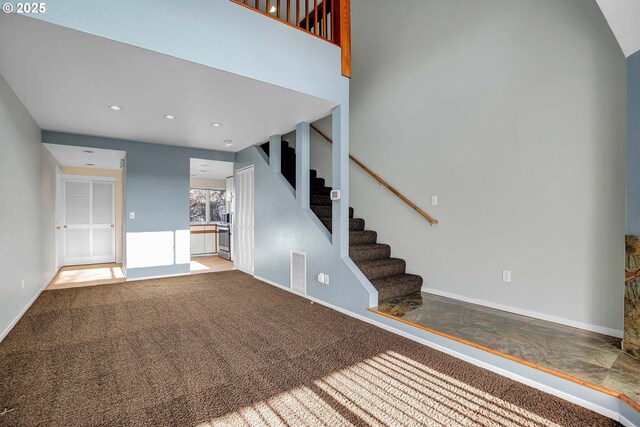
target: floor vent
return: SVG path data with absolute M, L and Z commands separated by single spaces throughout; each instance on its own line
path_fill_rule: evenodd
M 291 260 L 290 264 L 291 268 L 291 287 L 293 291 L 303 294 L 306 294 L 306 253 L 298 252 L 291 252 Z

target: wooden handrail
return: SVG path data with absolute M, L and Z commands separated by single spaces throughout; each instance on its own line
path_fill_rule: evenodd
M 349 158 L 382 185 L 388 189 L 399 198 L 426 219 L 431 225 L 438 224 L 439 222 L 412 202 L 384 180 L 351 154 L 349 154 Z M 327 142 L 332 144 L 333 140 L 326 134 L 319 129 L 314 124 L 310 124 L 310 127 L 324 138 Z

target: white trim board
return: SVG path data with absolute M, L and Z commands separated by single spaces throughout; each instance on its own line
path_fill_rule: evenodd
M 60 270 L 58 270 L 47 280 L 45 282 L 43 286 L 25 306 L 18 314 L 14 320 L 10 323 L 0 335 L 0 342 L 2 342 L 17 323 L 24 315 L 41 294 L 50 284 L 56 276 Z
M 564 325 L 594 332 L 618 338 L 623 338 L 623 330 L 609 328 L 555 316 L 533 311 L 522 309 L 500 304 L 478 299 L 463 296 L 436 289 L 426 287 L 422 287 L 421 292 L 428 293 L 465 302 L 521 315 Z
M 429 341 L 388 325 L 331 304 L 307 295 L 296 292 L 290 288 L 261 277 L 254 274 L 254 278 L 271 285 L 332 309 L 344 314 L 414 341 L 487 370 L 542 391 L 603 415 L 621 423 L 626 427 L 639 427 L 639 425 L 624 417 L 621 413 L 621 405 L 626 405 L 626 403 L 615 397 L 563 379 L 547 374 L 561 381 L 565 381 L 577 387 L 585 388 L 596 394 L 600 394 L 605 398 L 615 402 L 615 409 L 594 403 L 515 373 L 486 362 L 480 360 L 437 343 Z M 535 368 L 531 368 L 521 365 L 527 368 L 535 371 Z

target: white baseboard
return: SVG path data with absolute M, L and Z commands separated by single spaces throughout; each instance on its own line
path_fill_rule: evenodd
M 38 292 L 32 298 L 18 314 L 14 320 L 10 323 L 0 335 L 0 342 L 4 340 L 4 339 L 23 316 L 26 312 L 53 280 L 56 276 L 59 271 L 58 269 L 48 280 L 46 280 L 44 284 Z
M 465 361 L 479 367 L 490 371 L 550 394 L 610 418 L 620 422 L 626 427 L 638 427 L 621 415 L 619 411 L 614 410 L 577 397 L 525 377 L 513 373 L 504 369 L 479 360 L 467 355 L 395 328 L 362 315 L 350 311 L 315 298 L 295 291 L 288 287 L 258 276 L 254 276 L 254 278 L 322 305 L 354 318 L 381 328 L 457 358 Z
M 621 330 L 585 323 L 543 313 L 513 307 L 488 301 L 468 297 L 432 288 L 422 287 L 421 291 L 424 292 L 457 300 L 483 306 L 513 313 L 547 321 L 561 324 L 606 335 L 621 338 L 623 337 L 623 331 Z

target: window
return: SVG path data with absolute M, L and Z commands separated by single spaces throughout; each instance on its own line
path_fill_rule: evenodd
M 225 190 L 209 190 L 209 215 L 211 221 L 222 221 L 222 215 L 226 213 L 225 196 Z
M 225 196 L 225 190 L 203 189 L 190 189 L 190 223 L 198 223 L 222 221 L 222 215 L 226 213 Z

